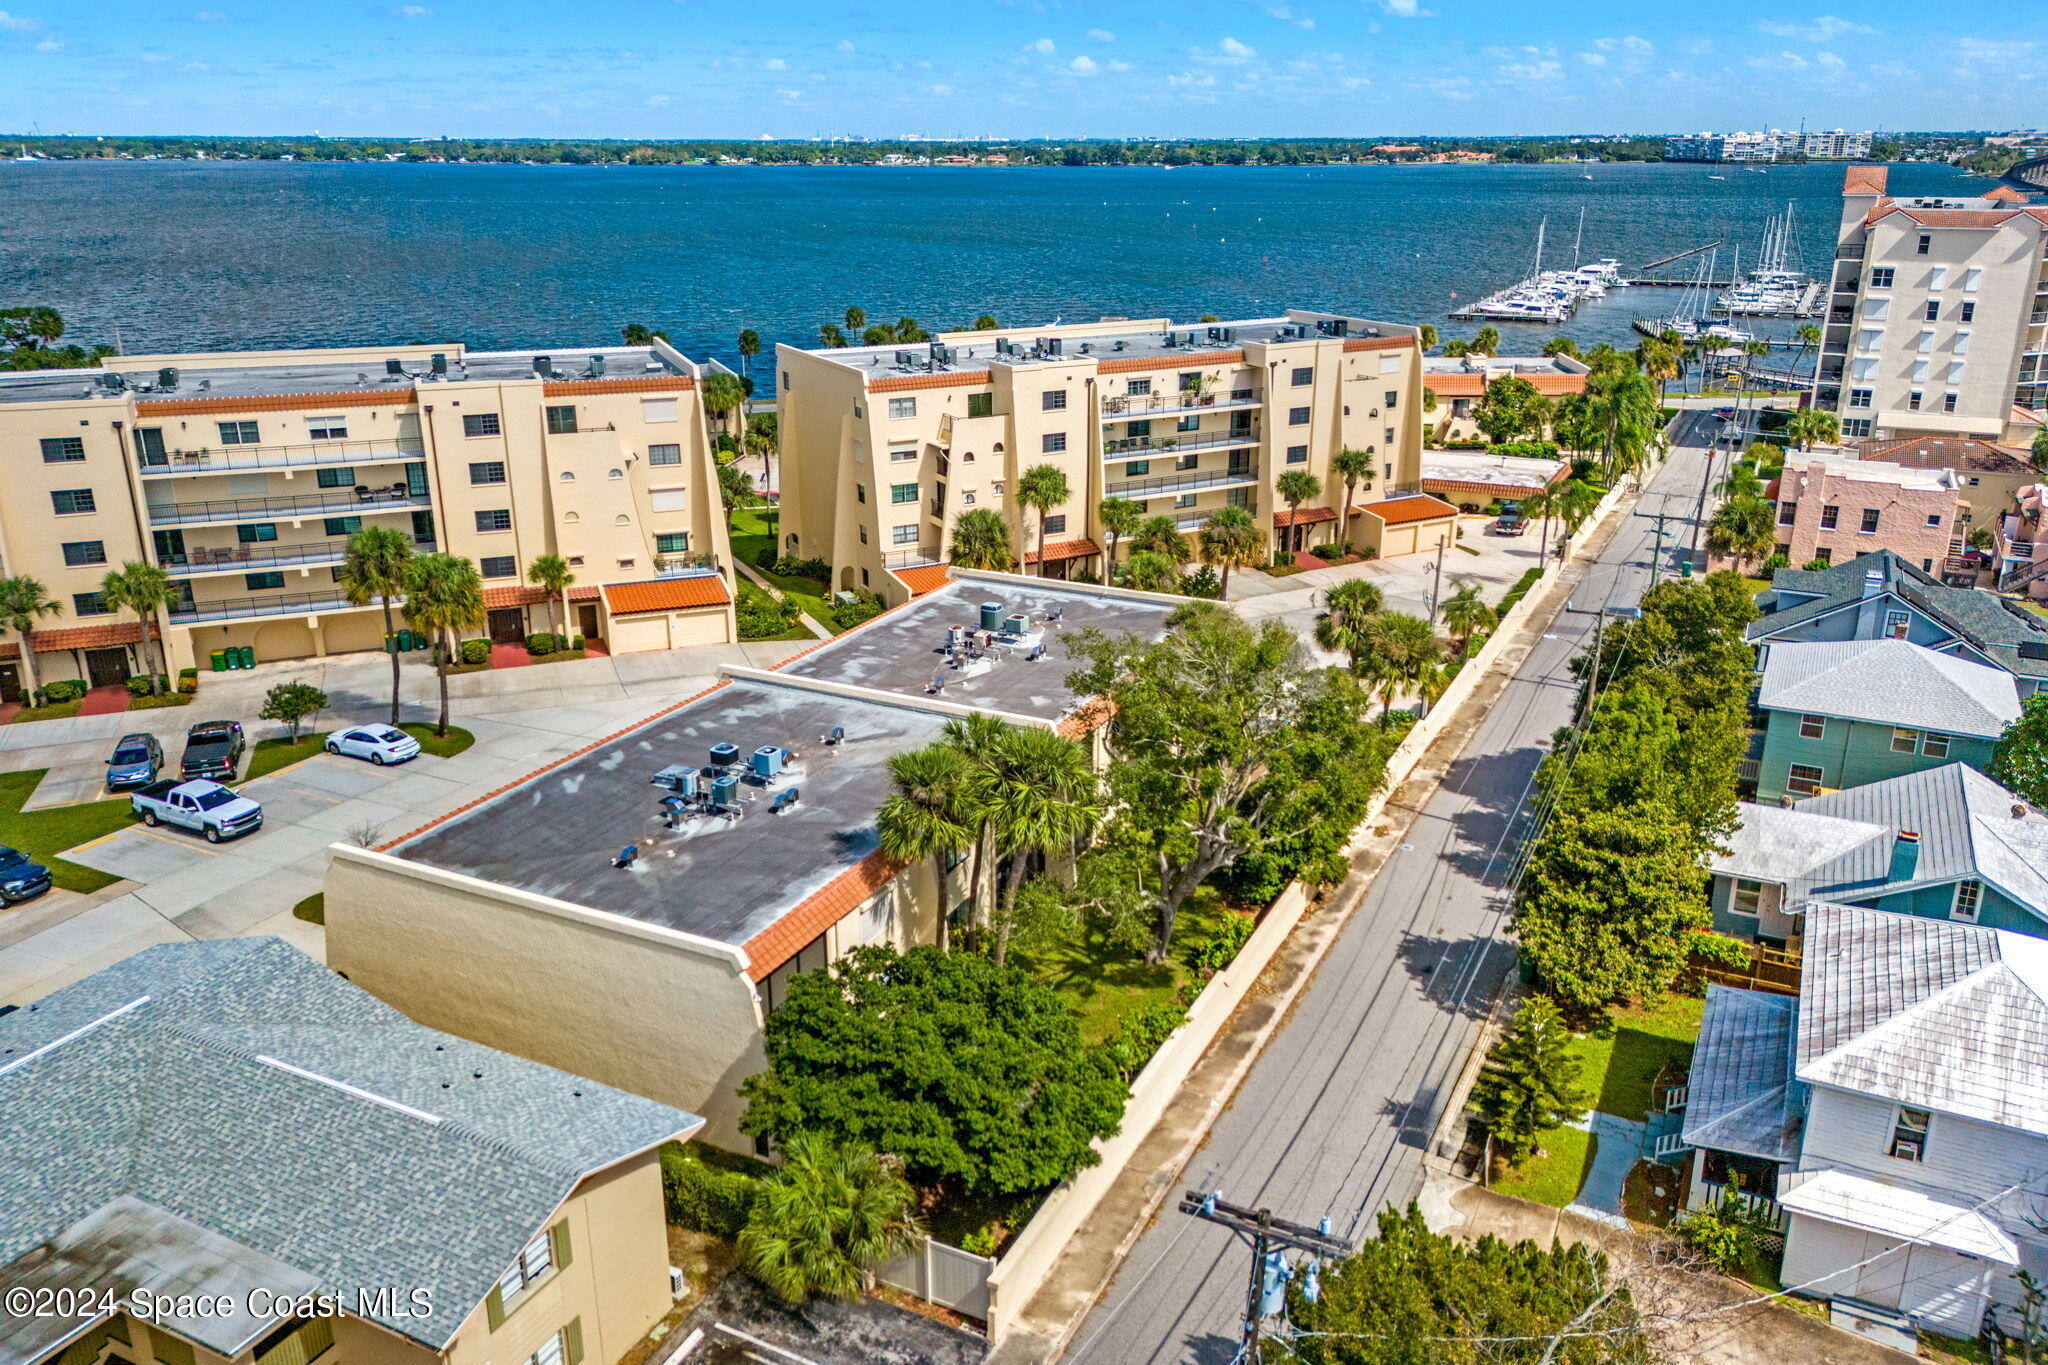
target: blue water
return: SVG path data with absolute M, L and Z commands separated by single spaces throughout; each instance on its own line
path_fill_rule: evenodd
M 752 326 L 768 341 L 816 342 L 816 327 L 858 302 L 875 321 L 910 314 L 930 328 L 963 326 L 986 310 L 1008 324 L 1128 316 L 1252 315 L 1292 305 L 1441 325 L 1447 337 L 1471 331 L 1444 321 L 1455 294 L 1470 300 L 1529 272 L 1539 220 L 1549 217 L 1547 264 L 1569 264 L 1581 207 L 1584 257 L 1618 256 L 1629 267 L 1726 235 L 1752 259 L 1766 218 L 1795 201 L 1809 268 L 1824 274 L 1838 217 L 1840 165 L 1776 166 L 1763 175 L 1700 165 L 1110 169 L 613 168 L 303 163 L 0 163 L 0 302 L 51 303 L 67 316 L 75 340 L 118 340 L 129 351 L 461 340 L 476 348 L 591 345 L 633 320 L 666 330 L 686 353 L 732 359 L 736 332 Z M 1564 328 L 1509 327 L 1505 351 L 1530 353 L 1558 329 L 1582 342 L 1630 343 L 1629 316 L 1669 311 L 1677 291 L 1634 289 L 1587 308 Z M 1899 165 L 1891 170 L 1894 194 L 1980 192 L 1988 185 L 1943 166 Z

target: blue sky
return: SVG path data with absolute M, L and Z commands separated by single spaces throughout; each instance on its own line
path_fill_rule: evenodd
M 1205 0 L 852 5 L 606 0 L 594 3 L 278 0 L 0 0 L 0 128 L 62 132 L 656 137 L 869 135 L 1248 136 L 1659 130 L 1755 126 L 1993 128 L 2048 123 L 2048 19 L 2041 0 L 1838 3 L 1832 12 L 1775 5 L 1465 0 Z

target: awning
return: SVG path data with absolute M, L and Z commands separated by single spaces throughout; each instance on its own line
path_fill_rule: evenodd
M 1045 547 L 1043 558 L 1045 563 L 1054 563 L 1100 555 L 1100 547 L 1091 539 L 1082 538 L 1070 540 L 1049 542 Z M 1026 550 L 1023 561 L 1028 564 L 1040 563 L 1040 553 L 1035 550 Z
M 1291 526 L 1304 525 L 1337 520 L 1338 514 L 1336 510 L 1325 507 L 1312 507 L 1279 512 L 1274 515 L 1273 522 L 1275 528 L 1286 528 Z
M 1778 1204 L 1789 1211 L 1922 1245 L 1936 1246 L 2013 1266 L 2020 1265 L 2020 1252 L 2015 1242 L 1992 1220 L 1968 1207 L 1943 1201 L 1918 1190 L 1888 1185 L 1839 1170 L 1827 1170 L 1809 1175 L 1792 1174 L 1781 1178 Z

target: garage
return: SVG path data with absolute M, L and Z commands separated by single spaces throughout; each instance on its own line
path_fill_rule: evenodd
M 731 596 L 723 578 L 714 573 L 633 583 L 604 585 L 602 590 L 609 627 L 609 649 L 615 654 L 728 643 L 733 639 L 731 620 Z
M 1417 553 L 1435 553 L 1440 546 L 1456 541 L 1457 507 L 1427 494 L 1409 494 L 1367 504 L 1353 510 L 1358 519 L 1354 545 L 1374 557 L 1382 559 Z

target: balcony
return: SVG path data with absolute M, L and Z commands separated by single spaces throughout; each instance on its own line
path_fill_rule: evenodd
M 159 455 L 138 455 L 138 465 L 143 476 L 216 473 L 246 470 L 369 464 L 418 461 L 424 458 L 424 444 L 419 437 L 391 437 L 323 441 L 289 445 L 244 445 L 171 449 Z
M 1244 465 L 1221 470 L 1194 470 L 1181 473 L 1110 484 L 1105 487 L 1106 496 L 1143 499 L 1221 488 L 1248 486 L 1258 483 L 1258 473 L 1254 466 Z
M 214 548 L 194 548 L 184 554 L 164 556 L 160 562 L 170 577 L 180 579 L 222 574 L 253 572 L 285 567 L 307 567 L 338 564 L 345 558 L 348 541 L 343 536 L 321 542 L 297 545 L 253 544 Z M 434 553 L 437 547 L 433 541 L 414 537 L 415 546 L 418 553 Z
M 1168 394 L 1104 397 L 1100 403 L 1100 418 L 1104 421 L 1119 421 L 1210 410 L 1226 410 L 1257 406 L 1263 401 L 1256 389 L 1235 389 L 1223 394 L 1180 391 Z
M 154 526 L 178 526 L 239 523 L 280 519 L 291 520 L 428 509 L 432 501 L 426 492 L 410 493 L 402 484 L 392 489 L 331 489 L 320 494 L 297 497 L 260 497 L 190 501 L 154 504 L 147 507 L 148 521 Z
M 1255 446 L 1260 442 L 1257 431 L 1247 428 L 1209 436 L 1189 435 L 1113 439 L 1104 441 L 1104 459 L 1121 460 L 1183 454 L 1203 450 Z
M 884 557 L 884 566 L 892 570 L 940 563 L 940 547 L 936 544 L 889 552 Z
M 665 579 L 694 578 L 720 576 L 721 568 L 717 555 L 707 552 L 655 554 L 653 562 L 657 577 Z
M 1835 259 L 1840 260 L 1863 260 L 1865 253 L 1865 247 L 1863 243 L 1847 243 L 1836 246 Z
M 349 602 L 345 594 L 337 587 L 330 591 L 317 593 L 285 593 L 217 599 L 173 604 L 167 611 L 174 624 L 195 624 L 246 618 L 315 613 L 340 610 L 377 609 L 381 604 L 374 601 L 361 608 Z M 395 599 L 392 604 L 395 610 L 400 603 Z

